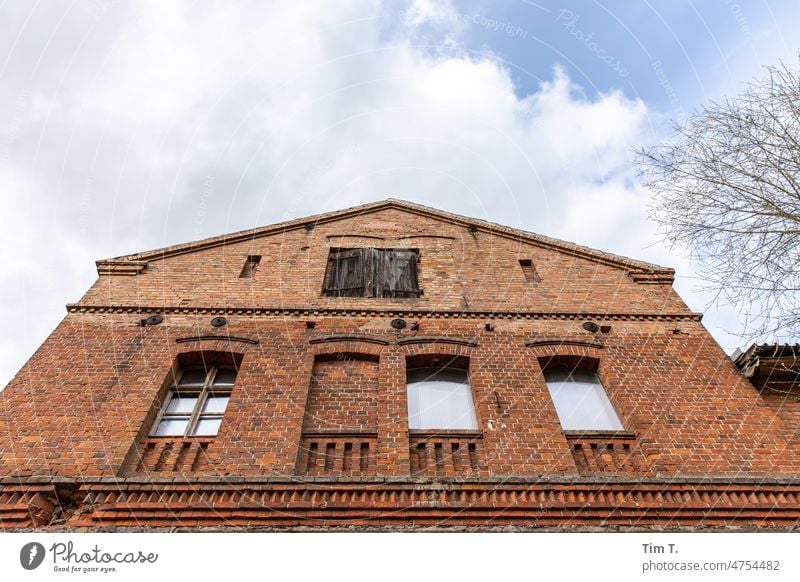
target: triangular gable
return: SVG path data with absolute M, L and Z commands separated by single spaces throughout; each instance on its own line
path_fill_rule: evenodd
M 312 225 L 332 222 L 389 209 L 397 209 L 467 227 L 472 227 L 491 234 L 524 242 L 625 270 L 639 283 L 670 283 L 675 275 L 673 269 L 604 252 L 588 247 L 478 219 L 468 217 L 397 199 L 389 199 L 344 209 L 292 220 L 270 225 L 148 251 L 97 261 L 98 272 L 110 274 L 114 273 L 135 274 L 143 269 L 147 262 L 198 251 L 209 248 L 250 240 Z

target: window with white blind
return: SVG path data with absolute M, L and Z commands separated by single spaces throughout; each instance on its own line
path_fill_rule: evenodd
M 443 368 L 416 368 L 407 370 L 407 382 L 409 429 L 424 430 L 440 429 L 445 430 L 476 430 L 478 427 L 467 370 L 445 367 Z
M 151 436 L 189 437 L 194 436 L 213 436 L 218 433 L 224 413 L 227 407 L 237 374 L 236 369 L 232 367 L 212 366 L 208 368 L 190 368 L 179 371 L 177 381 L 171 387 L 165 402 L 151 430 Z
M 563 430 L 624 430 L 620 420 L 615 411 L 597 374 L 592 371 L 562 367 L 544 370 L 546 383 L 557 412 Z

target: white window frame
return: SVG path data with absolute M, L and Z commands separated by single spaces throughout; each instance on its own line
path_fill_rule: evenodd
M 230 397 L 239 371 L 234 366 L 226 365 L 213 365 L 208 367 L 197 366 L 181 369 L 179 375 L 170 387 L 168 395 L 151 428 L 149 436 L 157 438 L 190 438 L 215 437 L 219 432 L 219 428 L 215 434 L 195 434 L 200 421 L 219 418 L 221 423 L 225 411 L 212 413 L 202 412 L 209 397 Z M 188 420 L 187 426 L 182 435 L 162 435 L 156 434 L 163 420 L 172 419 Z M 173 399 L 186 396 L 197 397 L 196 401 L 191 413 L 169 413 L 168 409 Z M 206 371 L 205 379 L 202 385 L 181 386 L 180 383 L 185 373 L 198 370 Z M 214 385 L 219 370 L 232 370 L 234 374 L 233 384 Z

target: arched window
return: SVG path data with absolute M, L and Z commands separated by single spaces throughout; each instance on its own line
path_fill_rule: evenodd
M 437 366 L 412 367 L 407 369 L 407 385 L 409 430 L 430 430 L 434 429 L 453 430 L 476 430 L 478 427 L 467 368 L 464 362 L 450 362 L 449 365 Z

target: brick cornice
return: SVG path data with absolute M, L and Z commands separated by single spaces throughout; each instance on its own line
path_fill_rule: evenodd
M 600 477 L 588 475 L 513 475 L 441 477 L 375 476 L 364 477 L 296 476 L 272 474 L 260 475 L 174 475 L 163 477 L 148 474 L 144 475 L 79 477 L 54 476 L 0 477 L 0 491 L 5 492 L 12 488 L 67 486 L 107 486 L 124 487 L 130 485 L 151 485 L 155 486 L 176 485 L 234 488 L 243 484 L 252 485 L 302 485 L 327 484 L 348 485 L 357 484 L 367 486 L 400 485 L 418 486 L 423 485 L 447 486 L 451 484 L 483 486 L 517 485 L 534 486 L 540 485 L 560 486 L 640 485 L 650 487 L 699 487 L 714 486 L 769 487 L 794 487 L 800 494 L 800 477 L 740 476 L 719 475 L 715 476 L 692 475 L 680 476 L 638 477 L 621 474 L 604 474 Z
M 491 320 L 581 320 L 616 321 L 622 320 L 667 321 L 700 321 L 703 314 L 692 312 L 664 313 L 606 313 L 572 312 L 494 311 L 466 311 L 398 309 L 365 309 L 270 307 L 197 306 L 193 307 L 176 306 L 97 305 L 67 304 L 66 308 L 69 313 L 172 314 L 204 314 L 300 317 L 368 317 Z
M 595 527 L 658 529 L 682 527 L 721 527 L 798 529 L 800 516 L 800 482 L 793 480 L 787 482 L 733 479 L 726 480 L 700 479 L 693 482 L 670 479 L 627 482 L 607 479 L 601 481 L 565 480 L 493 482 L 487 480 L 411 482 L 388 482 L 384 481 L 323 483 L 306 480 L 293 482 L 244 481 L 232 483 L 174 480 L 167 482 L 136 482 L 124 479 L 84 482 L 70 495 L 75 505 L 67 510 L 67 528 L 182 528 L 217 527 L 222 529 L 324 527 L 410 527 L 489 527 L 512 526 L 527 528 L 554 527 L 577 530 Z M 24 523 L 20 517 L 38 492 L 41 506 L 42 486 L 19 484 L 0 487 L 0 515 L 13 513 L 18 519 L 3 523 L 6 528 L 38 527 L 48 529 L 41 521 Z
M 139 261 L 135 260 L 129 261 L 128 260 L 100 260 L 96 261 L 97 270 L 99 275 L 124 275 L 133 276 L 144 272 L 147 266 L 147 261 Z

